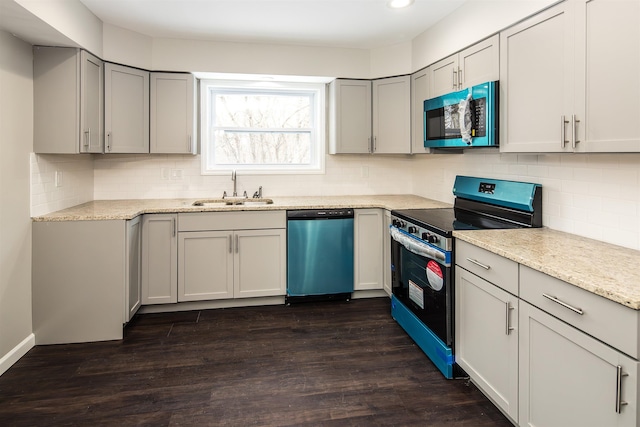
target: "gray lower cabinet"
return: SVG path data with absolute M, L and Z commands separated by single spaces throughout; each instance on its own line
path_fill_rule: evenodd
M 383 271 L 383 209 L 356 209 L 354 213 L 354 249 L 355 253 L 354 264 L 354 270 L 355 274 L 354 283 L 354 290 L 364 290 L 383 289 L 384 272 Z
M 177 214 L 148 214 L 143 216 L 142 227 L 142 258 L 141 262 L 142 304 L 161 304 L 177 302 L 177 262 L 178 258 L 177 241 Z
M 521 300 L 520 309 L 520 417 L 520 426 L 595 426 L 637 426 L 638 372 L 638 362 L 575 328 Z
M 502 282 L 496 278 L 503 278 L 517 289 L 517 264 L 510 261 L 504 266 L 500 263 L 506 260 L 463 242 L 457 242 L 456 255 L 455 300 L 455 330 L 456 362 L 468 373 L 470 377 L 497 406 L 514 421 L 518 420 L 518 298 L 490 281 Z M 480 268 L 475 274 L 467 270 L 471 265 Z M 494 273 L 502 269 L 501 275 L 493 276 L 484 271 Z M 479 263 L 488 268 L 479 267 Z
M 517 425 L 554 427 L 577 426 L 637 426 L 639 419 L 638 357 L 640 353 L 640 312 L 634 310 L 462 241 L 456 240 L 456 361 L 485 394 Z
M 126 285 L 135 274 L 135 255 L 130 251 L 135 251 L 135 226 L 124 220 L 108 220 L 104 221 L 58 221 L 33 223 L 32 297 L 33 305 L 33 328 L 37 345 L 99 341 L 121 339 L 128 309 L 125 305 Z M 131 240 L 127 241 L 127 229 L 132 230 Z
M 127 260 L 125 266 L 125 296 L 126 300 L 125 309 L 125 322 L 129 322 L 140 308 L 142 299 L 141 274 L 141 217 L 139 216 L 126 222 L 126 236 L 125 259 Z
M 284 211 L 270 211 L 268 212 L 233 212 L 188 213 L 179 215 L 178 280 L 178 301 L 193 301 L 236 298 L 278 296 L 285 295 L 286 289 L 286 215 Z

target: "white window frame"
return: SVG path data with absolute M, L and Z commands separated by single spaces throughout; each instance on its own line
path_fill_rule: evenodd
M 201 79 L 200 85 L 201 167 L 201 175 L 217 175 L 228 174 L 231 169 L 241 171 L 245 174 L 325 174 L 326 134 L 326 83 L 249 80 L 229 80 Z M 310 165 L 214 165 L 210 168 L 207 161 L 212 144 L 209 140 L 209 130 L 211 114 L 210 108 L 211 104 L 210 95 L 212 88 L 226 90 L 240 89 L 241 90 L 256 89 L 256 93 L 261 91 L 280 92 L 313 92 L 315 99 L 313 118 L 315 122 L 315 127 L 311 133 L 312 137 L 311 148 L 311 160 Z

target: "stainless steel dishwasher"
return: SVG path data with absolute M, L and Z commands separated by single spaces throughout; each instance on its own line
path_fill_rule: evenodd
M 296 210 L 287 212 L 287 303 L 317 300 L 350 300 L 354 286 L 354 209 L 329 209 L 327 210 Z

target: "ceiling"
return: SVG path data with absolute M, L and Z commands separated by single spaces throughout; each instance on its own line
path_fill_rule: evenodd
M 465 0 L 415 0 L 414 4 L 404 9 L 393 9 L 387 6 L 387 0 L 79 0 L 104 22 L 156 38 L 170 38 L 211 40 L 233 42 L 250 42 L 372 49 L 409 41 L 463 4 Z

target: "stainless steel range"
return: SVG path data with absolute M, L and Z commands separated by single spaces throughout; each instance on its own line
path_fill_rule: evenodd
M 393 293 L 392 298 L 392 315 L 448 379 L 465 374 L 455 365 L 454 332 L 454 246 L 453 231 L 463 229 L 533 228 L 542 226 L 542 188 L 540 184 L 463 176 L 456 176 L 453 192 L 456 197 L 453 208 L 392 210 L 391 240 L 392 276 Z

